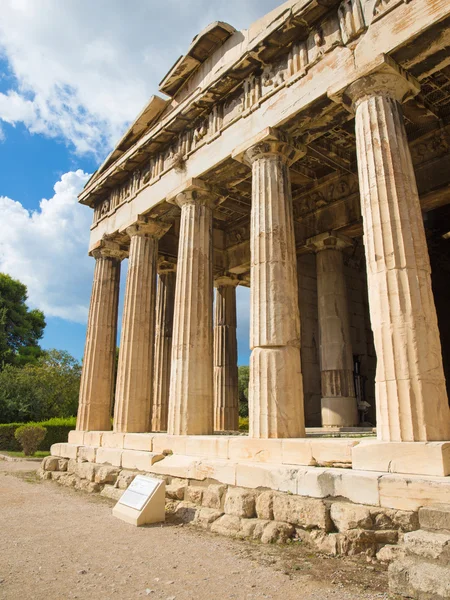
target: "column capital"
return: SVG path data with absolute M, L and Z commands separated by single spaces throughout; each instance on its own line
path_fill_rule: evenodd
M 345 235 L 335 232 L 326 232 L 310 238 L 306 242 L 306 247 L 313 252 L 319 252 L 325 250 L 342 250 L 353 245 L 353 240 Z
M 334 101 L 343 105 L 353 113 L 361 101 L 373 96 L 388 96 L 402 103 L 415 96 L 420 92 L 420 84 L 416 78 L 411 75 L 391 58 L 387 55 L 381 54 L 358 72 L 354 82 L 343 88 L 330 88 L 327 95 Z
M 170 260 L 163 256 L 158 257 L 157 270 L 159 275 L 166 274 L 174 272 L 176 272 L 177 265 L 175 264 L 177 263 L 172 260 Z
M 170 229 L 171 225 L 151 218 L 139 215 L 135 222 L 125 227 L 125 231 L 130 237 L 137 236 L 145 236 L 152 237 L 159 239 Z
M 90 249 L 89 254 L 96 259 L 101 258 L 115 258 L 119 260 L 122 260 L 128 256 L 128 249 L 116 241 L 105 236 L 104 238 L 96 243 L 93 248 Z
M 239 279 L 236 275 L 229 273 L 231 274 L 225 274 L 218 276 L 214 279 L 214 285 L 216 288 L 222 286 L 230 286 L 237 287 L 239 284 Z
M 225 200 L 226 194 L 222 194 L 220 190 L 198 178 L 192 178 L 187 180 L 184 184 L 172 192 L 166 199 L 168 203 L 178 205 L 180 208 L 184 205 L 189 204 L 204 205 L 210 208 L 214 208 L 220 204 Z
M 284 157 L 288 165 L 292 164 L 301 158 L 306 154 L 306 146 L 295 143 L 289 135 L 282 131 L 274 128 L 268 127 L 252 139 L 238 147 L 232 154 L 232 158 L 251 166 L 254 161 L 266 156 L 273 156 L 275 155 Z

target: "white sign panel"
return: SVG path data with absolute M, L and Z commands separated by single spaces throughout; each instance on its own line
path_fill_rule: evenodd
M 150 496 L 153 494 L 157 487 L 161 484 L 161 480 L 142 476 L 137 476 L 130 485 L 121 497 L 118 503 L 139 511 L 142 510 Z

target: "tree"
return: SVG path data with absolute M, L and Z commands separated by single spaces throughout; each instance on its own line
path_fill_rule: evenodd
M 41 356 L 37 359 L 36 364 L 27 364 L 22 367 L 7 364 L 0 374 L 0 423 L 16 422 L 41 421 L 56 417 L 67 417 L 76 415 L 81 373 L 81 364 L 66 351 L 51 350 L 43 351 Z
M 248 417 L 249 413 L 248 408 L 248 398 L 249 376 L 249 366 L 238 366 L 238 379 L 239 401 L 239 415 L 242 417 Z
M 42 352 L 38 342 L 42 337 L 46 323 L 43 312 L 39 310 L 30 310 L 26 304 L 27 296 L 27 289 L 25 285 L 5 274 L 0 273 L 0 370 L 7 364 L 16 365 L 35 364 Z

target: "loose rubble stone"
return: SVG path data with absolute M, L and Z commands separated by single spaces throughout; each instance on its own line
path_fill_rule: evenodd
M 273 501 L 273 514 L 275 520 L 290 523 L 307 529 L 319 528 L 330 532 L 331 526 L 331 521 L 328 509 L 322 501 L 317 499 L 278 494 L 274 494 Z
M 245 489 L 235 488 L 229 488 L 226 495 L 224 509 L 226 514 L 232 515 L 243 518 L 251 518 L 255 516 L 255 494 L 251 491 Z
M 376 554 L 376 558 L 381 562 L 389 563 L 396 559 L 403 558 L 405 553 L 404 548 L 396 545 L 391 545 L 387 544 L 380 549 Z
M 371 529 L 373 525 L 372 519 L 370 515 L 369 509 L 365 506 L 342 502 L 334 502 L 331 507 L 331 518 L 339 532 L 344 532 L 353 529 Z

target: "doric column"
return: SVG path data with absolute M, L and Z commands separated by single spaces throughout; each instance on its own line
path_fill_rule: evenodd
M 355 111 L 357 151 L 367 267 L 370 313 L 377 358 L 376 384 L 377 428 L 379 439 L 386 441 L 434 441 L 450 439 L 450 417 L 444 378 L 440 341 L 430 277 L 430 265 L 414 171 L 399 102 L 419 90 L 418 84 L 390 64 L 380 73 L 367 76 L 353 84 L 345 92 L 352 100 Z
M 120 345 L 116 392 L 116 400 L 114 416 L 114 430 L 120 432 L 146 432 L 150 430 L 151 420 L 155 310 L 158 240 L 168 229 L 167 225 L 153 221 L 142 220 L 126 230 L 131 239 Z
M 118 244 L 111 241 L 102 241 L 96 249 L 91 252 L 96 260 L 88 320 L 88 324 L 80 387 L 78 414 L 76 429 L 83 431 L 103 431 L 111 429 L 111 413 L 114 385 L 116 343 L 121 260 L 126 256 L 126 252 Z
M 250 436 L 257 438 L 301 437 L 305 435 L 300 349 L 300 330 L 297 282 L 297 271 L 289 165 L 302 155 L 281 132 L 269 129 L 250 147 L 243 151 L 238 149 L 233 156 L 246 162 L 252 167 L 251 258 L 250 344 L 251 349 L 249 394 Z
M 239 282 L 236 277 L 222 276 L 215 280 L 216 293 L 215 298 L 214 343 L 214 427 L 215 431 L 237 431 L 239 423 L 239 403 L 238 382 L 236 322 L 236 288 Z
M 175 201 L 181 209 L 181 217 L 177 266 L 171 365 L 171 376 L 169 402 L 168 434 L 177 435 L 213 434 L 213 290 L 212 231 L 213 206 L 216 198 L 200 180 L 194 180 L 181 192 L 176 194 Z
M 158 281 L 156 309 L 155 345 L 154 368 L 152 423 L 151 431 L 167 431 L 171 362 L 173 319 L 175 292 L 176 264 L 161 259 L 158 265 Z
M 321 382 L 322 394 L 321 406 L 322 416 L 322 426 L 327 427 L 335 426 L 342 427 L 358 425 L 358 416 L 353 377 L 353 359 L 347 298 L 342 250 L 352 244 L 351 240 L 341 235 L 330 233 L 324 233 L 308 240 L 307 246 L 316 252 L 318 309 L 320 345 Z

